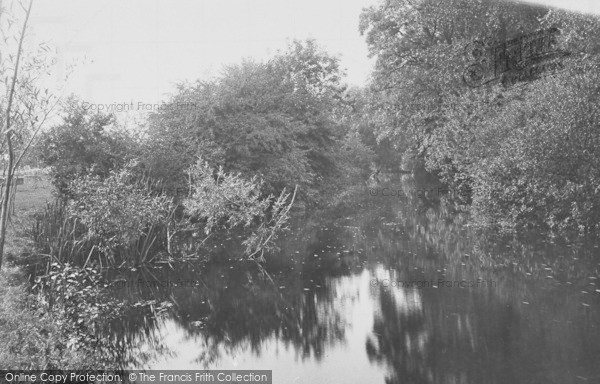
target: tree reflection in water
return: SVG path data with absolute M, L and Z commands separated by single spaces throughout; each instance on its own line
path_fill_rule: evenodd
M 225 357 L 250 355 L 260 359 L 275 342 L 296 353 L 298 369 L 310 369 L 301 362 L 314 361 L 325 367 L 343 360 L 357 370 L 378 366 L 388 383 L 486 383 L 571 382 L 575 376 L 592 378 L 600 374 L 596 363 L 600 357 L 600 345 L 594 342 L 600 335 L 600 299 L 593 278 L 598 277 L 597 244 L 584 239 L 569 242 L 551 241 L 529 234 L 502 236 L 473 232 L 467 225 L 466 218 L 439 197 L 429 196 L 425 202 L 410 190 L 436 187 L 420 187 L 408 178 L 392 188 L 407 190 L 407 197 L 372 197 L 367 194 L 335 209 L 299 219 L 288 236 L 280 241 L 281 252 L 268 258 L 266 266 L 268 278 L 253 264 L 238 261 L 235 246 L 225 241 L 218 244 L 209 261 L 121 276 L 123 280 L 196 281 L 195 287 L 171 287 L 155 289 L 131 287 L 116 290 L 115 295 L 130 303 L 146 303 L 136 308 L 111 333 L 130 356 L 123 359 L 131 368 L 141 361 L 152 367 L 150 351 L 163 358 L 169 354 L 167 339 L 174 326 L 183 331 L 183 338 L 193 345 L 196 363 L 208 367 L 219 367 Z M 375 279 L 404 280 L 492 280 L 495 285 L 466 288 L 410 288 L 374 287 L 366 297 L 345 301 L 340 297 L 353 291 L 343 284 L 358 284 L 357 276 Z M 359 341 L 364 363 L 357 362 L 355 339 Z M 354 327 L 359 321 L 358 316 L 369 319 L 365 329 Z M 273 366 L 274 371 L 283 372 L 286 368 Z M 172 362 L 184 357 L 173 355 Z M 360 305 L 354 312 L 347 308 Z
M 296 260 L 297 268 L 289 264 L 285 270 L 274 263 L 267 276 L 255 264 L 242 262 L 216 261 L 200 268 L 187 267 L 176 270 L 164 269 L 151 271 L 152 277 L 142 273 L 133 273 L 121 279 L 136 282 L 142 280 L 151 282 L 137 287 L 130 287 L 120 294 L 130 302 L 170 302 L 174 304 L 168 312 L 168 319 L 185 331 L 187 340 L 201 341 L 203 348 L 197 360 L 207 366 L 216 363 L 222 353 L 230 353 L 235 350 L 250 350 L 259 356 L 264 342 L 274 338 L 295 349 L 302 359 L 320 359 L 328 345 L 332 345 L 344 337 L 344 325 L 343 320 L 331 297 L 330 285 L 327 280 L 329 276 L 348 274 L 347 258 L 342 262 L 336 257 L 334 262 L 321 259 L 308 262 Z M 121 330 L 121 338 L 130 342 L 137 340 L 140 334 L 145 335 L 153 343 L 152 337 L 162 322 L 145 320 L 126 322 Z M 196 283 L 196 287 L 151 289 L 152 281 Z

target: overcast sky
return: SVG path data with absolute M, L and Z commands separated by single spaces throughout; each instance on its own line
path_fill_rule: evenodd
M 364 7 L 377 4 L 379 0 L 96 0 L 39 0 L 34 3 L 32 18 L 32 40 L 44 40 L 55 46 L 59 52 L 58 77 L 67 64 L 75 60 L 78 65 L 70 81 L 68 90 L 96 103 L 111 103 L 128 102 L 157 103 L 173 90 L 173 84 L 183 80 L 194 80 L 219 74 L 222 65 L 240 62 L 245 56 L 261 60 L 286 47 L 290 39 L 315 38 L 322 47 L 331 53 L 340 56 L 343 69 L 347 69 L 347 81 L 352 84 L 363 85 L 367 78 L 373 62 L 368 59 L 366 43 L 358 30 L 359 15 Z M 587 12 L 600 13 L 600 0 L 541 0 L 536 2 Z

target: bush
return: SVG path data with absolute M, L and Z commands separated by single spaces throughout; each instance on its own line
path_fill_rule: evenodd
M 0 275 L 0 369 L 104 369 L 117 366 L 117 362 L 113 359 L 115 348 L 98 336 L 99 327 L 103 326 L 119 311 L 119 306 L 108 302 L 100 294 L 101 287 L 98 274 L 91 269 L 86 271 L 69 267 L 63 268 L 55 264 L 50 274 L 43 280 L 58 290 L 51 293 L 54 304 L 50 310 L 46 293 L 52 292 L 47 289 L 37 294 L 29 294 L 21 276 L 16 279 L 5 270 Z
M 130 167 L 126 167 L 122 170 L 110 173 L 106 180 L 94 175 L 81 177 L 69 183 L 68 193 L 72 198 L 68 200 L 60 200 L 48 205 L 44 211 L 37 215 L 30 233 L 38 252 L 54 261 L 82 266 L 98 263 L 103 266 L 137 266 L 151 261 L 153 257 L 160 255 L 167 247 L 168 227 L 173 221 L 175 209 L 171 198 L 155 194 L 144 185 L 138 183 L 130 171 Z
M 505 229 L 514 230 L 532 227 L 555 230 L 576 230 L 582 232 L 598 231 L 600 220 L 600 65 L 591 59 L 578 63 L 578 69 L 573 62 L 570 70 L 556 77 L 534 81 L 527 88 L 503 90 L 498 88 L 486 103 L 480 103 L 477 107 L 464 103 L 463 109 L 449 114 L 448 122 L 433 135 L 434 139 L 428 160 L 429 169 L 439 172 L 445 180 L 455 188 L 466 185 L 473 190 L 473 210 L 476 220 L 485 225 L 497 225 Z
M 171 198 L 155 194 L 144 186 L 137 183 L 129 165 L 122 170 L 110 172 L 109 176 L 103 180 L 96 176 L 84 176 L 70 183 L 69 188 L 69 193 L 72 197 L 68 204 L 68 215 L 73 218 L 84 227 L 86 232 L 83 239 L 94 244 L 107 256 L 111 259 L 121 251 L 132 247 L 136 249 L 141 238 L 148 239 L 153 238 L 152 242 L 166 236 L 165 229 L 173 217 L 174 207 Z
M 598 231 L 600 226 L 600 69 L 597 65 L 590 65 L 580 71 L 573 71 L 554 80 L 541 81 L 532 87 L 532 92 L 527 99 L 502 112 L 490 125 L 505 124 L 510 131 L 503 143 L 498 154 L 486 162 L 486 167 L 477 168 L 474 181 L 476 210 L 491 218 L 506 216 L 511 227 L 522 227 L 528 222 L 558 230 Z
M 262 183 L 255 177 L 250 180 L 245 180 L 239 175 L 225 173 L 222 168 L 215 170 L 206 163 L 200 160 L 188 170 L 190 184 L 191 195 L 183 201 L 186 214 L 193 220 L 203 223 L 205 233 L 208 234 L 216 228 L 224 229 L 241 228 L 254 230 L 244 242 L 247 256 L 253 258 L 258 255 L 262 256 L 264 251 L 272 249 L 275 240 L 279 231 L 283 229 L 289 218 L 288 213 L 294 201 L 295 195 L 291 197 L 284 191 L 276 198 L 272 195 L 263 198 L 261 191 Z
M 121 304 L 111 301 L 105 290 L 108 286 L 99 271 L 90 267 L 83 268 L 64 264 L 53 263 L 48 274 L 36 278 L 36 284 L 34 288 L 39 291 L 38 304 L 46 313 L 58 314 L 71 328 L 67 347 L 72 348 L 82 346 L 90 348 L 103 344 L 102 340 L 98 336 L 102 326 L 112 319 L 117 319 L 122 308 Z

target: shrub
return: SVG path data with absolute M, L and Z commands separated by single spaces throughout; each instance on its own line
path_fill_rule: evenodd
M 193 220 L 203 222 L 206 235 L 216 228 L 227 229 L 238 228 L 255 229 L 244 242 L 247 256 L 252 258 L 259 254 L 262 258 L 264 251 L 273 248 L 273 241 L 277 238 L 277 233 L 283 229 L 289 217 L 288 213 L 294 201 L 295 195 L 291 197 L 284 191 L 276 198 L 272 194 L 264 198 L 261 194 L 262 183 L 255 177 L 250 180 L 245 180 L 239 175 L 225 173 L 222 168 L 215 170 L 206 163 L 200 160 L 188 170 L 190 183 L 191 195 L 183 201 L 186 214 Z
M 168 226 L 172 223 L 175 209 L 171 198 L 155 194 L 147 187 L 139 183 L 130 171 L 131 167 L 126 167 L 119 172 L 112 171 L 105 179 L 91 175 L 80 177 L 69 184 L 70 200 L 60 200 L 47 206 L 45 211 L 36 216 L 34 225 L 30 233 L 38 252 L 56 262 L 84 266 L 98 263 L 103 266 L 137 266 L 148 262 L 168 247 Z
M 108 255 L 114 255 L 117 250 L 125 248 L 135 243 L 142 237 L 158 234 L 157 228 L 166 226 L 172 217 L 173 209 L 172 199 L 168 197 L 154 194 L 142 185 L 137 184 L 129 166 L 122 170 L 110 172 L 109 176 L 103 180 L 96 176 L 83 176 L 70 183 L 69 192 L 72 197 L 68 204 L 68 214 L 85 228 L 85 240 L 93 242 L 103 252 Z
M 102 338 L 98 337 L 99 331 L 118 311 L 120 306 L 110 303 L 100 294 L 101 286 L 98 273 L 90 269 L 85 271 L 70 267 L 61 267 L 56 263 L 47 277 L 39 280 L 38 287 L 48 287 L 37 294 L 28 293 L 22 277 L 15 279 L 8 276 L 9 272 L 3 271 L 0 275 L 0 369 L 104 369 L 117 366 L 117 362 L 113 359 L 115 349 Z M 50 310 L 47 298 L 51 296 L 54 304 Z
M 540 79 L 524 87 L 505 90 L 498 88 L 488 93 L 486 102 L 475 107 L 467 101 L 458 104 L 463 106 L 448 114 L 447 122 L 434 134 L 427 162 L 428 168 L 439 173 L 454 189 L 465 185 L 473 191 L 473 211 L 478 222 L 485 225 L 495 225 L 510 230 L 534 227 L 561 231 L 570 230 L 587 232 L 600 230 L 600 93 L 600 65 L 592 59 L 572 63 L 568 71 L 553 78 Z
M 122 305 L 111 301 L 104 288 L 109 287 L 99 271 L 90 267 L 83 268 L 65 264 L 53 263 L 48 274 L 36 278 L 36 284 L 34 288 L 39 291 L 38 304 L 45 312 L 57 314 L 71 327 L 66 347 L 73 348 L 84 346 L 88 348 L 93 348 L 104 343 L 98 335 L 102 326 L 112 319 L 118 318 Z
M 490 127 L 502 124 L 509 130 L 497 153 L 474 167 L 474 188 L 477 192 L 474 199 L 476 212 L 486 219 L 504 217 L 510 227 L 522 227 L 530 223 L 552 229 L 587 232 L 600 230 L 600 85 L 600 68 L 594 64 L 580 71 L 571 71 L 568 75 L 534 84 L 528 98 L 508 108 L 488 123 Z

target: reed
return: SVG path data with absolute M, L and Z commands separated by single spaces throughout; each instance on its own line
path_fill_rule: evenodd
M 30 235 L 39 253 L 44 256 L 48 257 L 49 262 L 56 262 L 61 264 L 70 263 L 78 265 L 83 265 L 90 259 L 93 252 L 93 244 L 89 244 L 82 239 L 83 230 L 75 219 L 69 217 L 66 210 L 66 205 L 61 201 L 57 201 L 52 203 L 48 203 L 43 211 L 36 216 L 31 230 Z
M 30 236 L 36 247 L 38 254 L 47 257 L 48 265 L 52 263 L 69 264 L 84 267 L 94 264 L 98 265 L 102 268 L 114 267 L 118 268 L 131 267 L 137 267 L 154 263 L 166 257 L 170 259 L 172 258 L 168 248 L 168 226 L 174 219 L 175 207 L 162 224 L 152 224 L 138 236 L 127 244 L 118 246 L 107 251 L 98 246 L 99 240 L 85 236 L 88 230 L 77 219 L 69 215 L 66 204 L 60 200 L 52 203 L 48 203 L 44 210 L 36 216 L 30 232 Z

